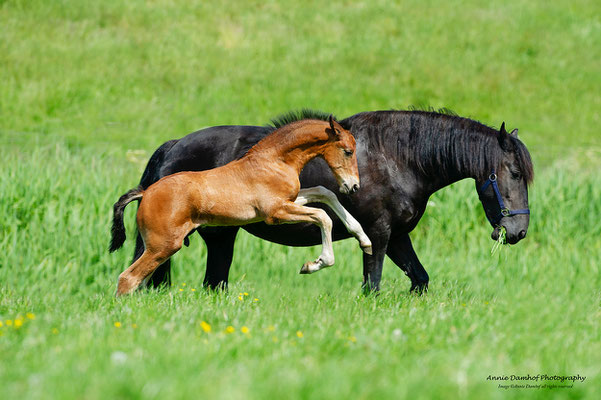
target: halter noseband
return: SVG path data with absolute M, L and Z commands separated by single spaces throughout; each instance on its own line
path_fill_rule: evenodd
M 500 209 L 500 213 L 493 220 L 485 211 L 485 214 L 490 223 L 494 226 L 498 225 L 502 218 L 511 216 L 519 214 L 530 214 L 530 210 L 528 208 L 526 209 L 508 210 L 505 206 L 497 184 L 497 176 L 494 169 L 493 169 L 488 179 L 481 187 L 479 191 L 480 197 L 488 187 L 492 186 Z

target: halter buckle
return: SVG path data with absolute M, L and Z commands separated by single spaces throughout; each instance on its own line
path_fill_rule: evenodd
M 493 182 L 497 180 L 497 176 L 494 172 L 490 174 L 489 179 L 492 183 Z
M 510 216 L 511 214 L 510 210 L 506 208 L 502 208 L 504 209 L 501 209 L 501 215 L 505 217 Z

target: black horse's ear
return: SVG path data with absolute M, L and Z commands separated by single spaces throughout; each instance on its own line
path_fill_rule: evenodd
M 509 149 L 508 148 L 509 142 L 508 140 L 509 136 L 505 128 L 505 123 L 503 122 L 500 129 L 499 138 L 498 138 L 500 146 L 505 150 Z
M 516 129 L 518 128 L 514 129 L 508 134 L 511 136 L 517 139 L 518 137 L 518 129 Z

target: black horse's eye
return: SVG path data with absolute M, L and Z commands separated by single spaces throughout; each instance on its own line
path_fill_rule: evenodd
M 521 176 L 520 172 L 515 171 L 511 171 L 511 175 L 514 180 L 520 180 L 521 178 Z
M 344 150 L 344 154 L 348 157 L 352 156 L 353 152 L 352 150 Z

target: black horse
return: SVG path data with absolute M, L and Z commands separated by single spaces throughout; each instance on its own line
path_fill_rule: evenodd
M 307 165 L 301 175 L 302 187 L 323 186 L 337 193 L 342 204 L 362 225 L 373 244 L 373 255 L 363 255 L 363 288 L 369 290 L 379 290 L 384 256 L 388 256 L 411 280 L 411 291 L 421 292 L 427 289 L 429 278 L 413 249 L 409 235 L 424 213 L 428 198 L 439 189 L 466 178 L 473 178 L 486 215 L 494 229 L 491 237 L 497 241 L 501 226 L 506 229 L 506 240 L 513 245 L 525 237 L 529 222 L 527 186 L 533 178 L 533 166 L 527 149 L 517 137 L 517 130 L 507 134 L 503 123 L 499 131 L 475 121 L 446 112 L 420 111 L 365 111 L 340 121 L 343 127 L 352 131 L 357 141 L 357 154 L 361 179 L 361 189 L 353 195 L 338 194 L 336 181 L 323 160 L 317 159 Z M 253 145 L 274 129 L 289 122 L 305 118 L 326 119 L 331 114 L 308 110 L 286 114 L 272 121 L 272 126 L 220 126 L 204 129 L 179 139 L 166 142 L 154 152 L 144 172 L 140 183 L 144 189 L 162 177 L 181 171 L 202 170 L 218 167 L 242 156 Z M 208 251 L 204 285 L 213 288 L 227 285 L 235 238 L 239 227 L 218 227 L 198 230 L 205 241 Z M 321 243 L 319 229 L 309 224 L 270 226 L 260 223 L 241 227 L 255 236 L 281 244 L 293 246 L 309 246 Z M 170 284 L 170 265 L 167 261 L 155 273 L 149 283 L 155 286 Z M 326 209 L 334 221 L 333 240 L 348 239 L 349 235 L 337 217 Z M 134 260 L 143 252 L 143 243 L 138 234 Z

